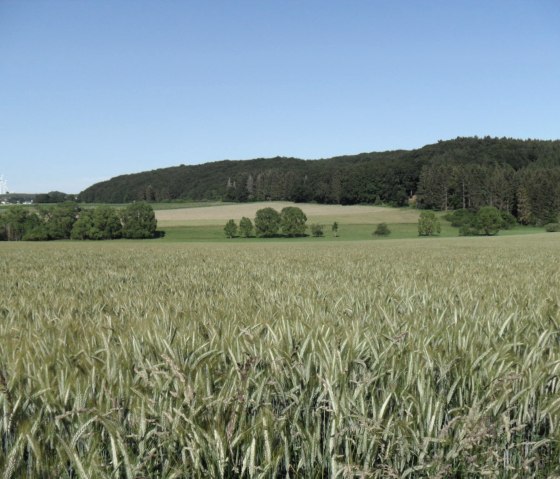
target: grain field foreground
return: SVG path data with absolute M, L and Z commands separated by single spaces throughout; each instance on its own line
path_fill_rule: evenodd
M 21 244 L 0 244 L 0 469 L 4 478 L 341 477 L 551 477 L 559 472 L 560 366 L 559 296 L 560 286 L 560 242 L 557 234 L 505 238 L 435 239 L 364 243 L 215 245 L 136 242 Z

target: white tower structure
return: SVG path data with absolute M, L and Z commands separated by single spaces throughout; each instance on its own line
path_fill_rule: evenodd
M 8 187 L 7 182 L 1 174 L 0 177 L 0 194 L 7 194 L 8 190 Z

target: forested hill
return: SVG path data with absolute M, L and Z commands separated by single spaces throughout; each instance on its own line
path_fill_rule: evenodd
M 417 200 L 420 207 L 437 209 L 474 208 L 488 204 L 513 213 L 525 222 L 541 222 L 556 214 L 560 208 L 560 141 L 523 140 L 474 137 L 443 141 L 414 150 L 401 150 L 377 153 L 368 153 L 317 160 L 305 160 L 283 157 L 236 161 L 221 161 L 197 165 L 179 166 L 120 176 L 93 185 L 80 193 L 80 200 L 87 202 L 125 203 L 136 200 L 163 201 L 176 199 L 241 201 L 284 200 L 307 202 L 354 204 L 359 203 L 383 203 L 401 206 Z

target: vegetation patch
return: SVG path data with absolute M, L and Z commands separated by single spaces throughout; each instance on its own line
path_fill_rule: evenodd
M 180 245 L 160 242 L 106 242 L 0 243 L 0 288 L 3 293 L 0 309 L 0 469 L 6 477 L 286 477 L 452 477 L 536 477 L 552 477 L 558 472 L 560 418 L 557 321 L 560 305 L 552 292 L 560 290 L 560 273 L 554 260 L 560 253 L 560 244 L 552 234 L 489 238 L 442 238 L 360 242 L 357 248 L 345 243 L 285 239 L 278 243 L 226 240 L 220 227 L 216 228 L 225 243 Z M 371 224 L 364 231 L 371 239 Z

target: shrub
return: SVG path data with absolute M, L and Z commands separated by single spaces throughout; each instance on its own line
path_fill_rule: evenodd
M 469 224 L 465 224 L 460 227 L 459 230 L 459 235 L 462 236 L 474 236 L 479 235 L 479 231 L 477 227 L 470 223 Z
M 560 223 L 548 223 L 545 227 L 546 232 L 560 232 Z
M 502 229 L 506 229 L 507 230 L 511 229 L 517 225 L 517 221 L 516 219 L 510 212 L 506 211 L 500 211 L 500 213 L 502 220 Z
M 418 222 L 418 234 L 421 236 L 431 236 L 435 234 L 439 234 L 441 230 L 441 226 L 439 220 L 433 211 L 426 210 L 421 212 Z
M 322 237 L 324 234 L 324 229 L 323 225 L 317 224 L 312 224 L 311 227 L 311 232 L 313 237 Z
M 373 233 L 373 235 L 380 236 L 387 236 L 391 234 L 391 232 L 389 228 L 386 223 L 381 223 L 377 225 L 377 227 Z
M 466 224 L 471 223 L 475 215 L 474 211 L 466 209 L 459 209 L 452 212 L 448 213 L 443 216 L 444 219 L 450 222 L 453 227 L 460 227 Z
M 476 226 L 480 232 L 488 236 L 497 234 L 500 229 L 503 229 L 503 223 L 502 217 L 499 211 L 495 207 L 489 206 L 480 208 L 476 215 Z
M 39 225 L 26 232 L 23 236 L 22 241 L 47 241 L 51 239 L 45 225 Z

